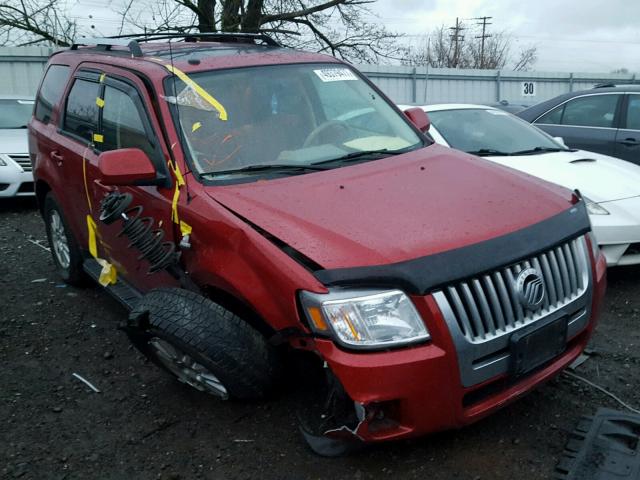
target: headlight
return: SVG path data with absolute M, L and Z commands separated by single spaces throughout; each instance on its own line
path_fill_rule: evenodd
M 583 196 L 584 202 L 585 200 L 587 210 L 590 215 L 609 215 L 610 213 L 603 207 L 599 204 L 594 202 L 586 197 Z
M 384 291 L 333 290 L 328 294 L 317 294 L 303 291 L 300 298 L 311 327 L 317 333 L 332 336 L 341 343 L 352 348 L 370 349 L 390 347 L 425 341 L 431 337 L 415 307 L 407 295 L 400 290 Z

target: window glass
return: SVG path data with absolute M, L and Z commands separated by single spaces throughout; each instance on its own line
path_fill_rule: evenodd
M 627 112 L 627 123 L 626 128 L 629 129 L 640 130 L 640 95 L 630 95 L 629 100 Z
M 571 100 L 566 104 L 562 121 L 562 125 L 590 126 L 591 127 L 612 127 L 619 95 L 591 95 Z
M 347 67 L 333 64 L 297 64 L 198 72 L 191 75 L 192 80 L 217 101 L 218 107 L 205 100 L 191 87 L 172 77 L 166 81 L 167 99 L 178 107 L 178 119 L 186 147 L 199 172 L 217 177 L 252 174 L 233 172 L 248 166 L 263 165 L 282 165 L 305 166 L 320 162 L 336 160 L 348 154 L 371 150 L 385 150 L 398 152 L 422 147 L 423 143 L 405 119 L 358 75 Z M 337 162 L 335 168 L 343 165 Z
M 66 85 L 69 76 L 70 68 L 65 65 L 51 65 L 46 73 L 40 90 L 37 97 L 34 115 L 36 119 L 45 123 L 49 122 L 54 104 L 58 102 Z
M 152 156 L 154 150 L 153 144 L 145 130 L 143 121 L 132 97 L 126 93 L 107 85 L 105 89 L 102 126 L 104 142 L 101 147 L 102 150 L 112 150 L 124 148 L 138 148 L 144 151 L 147 155 Z
M 98 107 L 96 103 L 96 99 L 99 93 L 99 83 L 79 79 L 74 82 L 67 100 L 64 123 L 64 130 L 68 132 L 76 135 L 88 141 L 92 141 L 92 134 L 98 132 Z
M 561 147 L 542 131 L 528 123 L 506 112 L 499 110 L 475 108 L 477 109 L 457 109 L 428 112 L 432 124 L 447 142 L 450 147 L 468 152 L 477 152 L 483 150 L 493 150 L 509 154 L 517 152 L 535 149 L 556 149 Z
M 8 100 L 0 99 L 0 129 L 15 129 L 26 128 L 32 114 L 34 101 L 25 99 L 14 99 Z
M 546 124 L 560 124 L 562 116 L 562 113 L 564 109 L 564 105 L 561 105 L 552 110 L 544 115 L 533 123 Z

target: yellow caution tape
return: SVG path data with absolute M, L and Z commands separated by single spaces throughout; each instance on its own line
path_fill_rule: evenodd
M 97 226 L 91 215 L 87 215 L 86 217 L 88 232 L 88 236 L 89 250 L 91 255 L 96 259 L 98 255 L 97 248 L 97 240 L 96 242 L 97 234 Z
M 103 108 L 105 104 L 105 102 L 103 98 L 97 97 L 96 100 L 96 104 L 99 108 Z
M 179 223 L 182 236 L 186 236 L 191 234 L 192 231 L 192 227 L 184 221 L 180 220 Z
M 102 83 L 103 83 L 106 77 L 106 73 L 103 72 L 100 76 L 99 78 L 99 82 Z
M 174 223 L 179 224 L 178 206 L 178 202 L 180 194 L 180 189 L 185 183 L 184 178 L 181 173 L 180 169 L 177 163 L 174 164 L 170 161 L 169 165 L 175 176 L 176 180 L 174 193 L 172 201 L 172 214 L 171 218 Z
M 164 66 L 186 84 L 192 88 L 206 101 L 214 108 L 218 111 L 220 120 L 226 121 L 228 117 L 226 110 L 223 105 L 219 102 L 185 73 L 171 65 L 168 64 Z
M 83 178 L 87 202 L 89 209 L 90 213 L 92 210 L 92 206 L 91 199 L 89 194 L 87 178 L 86 173 L 86 162 L 87 164 L 86 153 L 88 149 L 89 148 L 86 148 L 83 153 L 82 158 L 83 174 Z
M 192 126 L 192 132 L 194 132 L 200 128 L 202 127 L 202 126 L 201 122 L 195 122 Z
M 93 134 L 93 142 L 97 143 L 101 143 L 105 140 L 104 139 L 103 135 L 99 134 Z
M 108 285 L 115 284 L 117 281 L 117 272 L 114 266 L 105 260 L 104 259 L 96 258 L 96 260 L 102 267 L 101 273 L 100 273 L 98 281 L 101 286 L 105 287 Z

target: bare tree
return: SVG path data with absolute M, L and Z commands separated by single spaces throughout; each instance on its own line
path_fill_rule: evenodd
M 117 33 L 156 32 L 230 32 L 269 33 L 286 46 L 325 52 L 351 61 L 374 62 L 390 58 L 398 58 L 402 50 L 398 39 L 402 36 L 390 31 L 376 21 L 368 7 L 377 0 L 124 0 L 120 12 L 120 26 Z M 77 23 L 64 14 L 65 0 L 5 0 L 0 5 L 0 33 L 10 32 L 12 39 L 20 38 L 32 43 L 45 41 L 64 46 L 69 45 L 78 33 Z
M 537 60 L 537 47 L 533 46 L 529 46 L 521 51 L 518 59 L 515 63 L 513 69 L 517 71 L 529 71 Z
M 448 28 L 443 25 L 435 29 L 429 36 L 429 42 L 422 42 L 420 47 L 410 47 L 406 49 L 402 63 L 406 65 L 422 66 L 427 64 L 432 67 L 443 68 L 501 69 L 507 65 L 511 57 L 512 36 L 503 31 L 495 32 L 490 35 L 484 34 L 480 36 L 473 34 L 473 30 L 458 22 L 455 28 L 455 34 L 449 33 L 453 28 Z M 520 52 L 514 65 L 514 69 L 521 70 L 527 70 L 537 61 L 537 50 L 535 46 L 529 46 Z M 459 35 L 459 31 L 468 31 L 466 35 Z
M 49 0 L 45 1 L 33 0 L 0 1 L 0 31 L 7 40 L 4 44 L 11 43 L 18 45 L 28 45 L 46 41 L 61 46 L 69 46 L 78 33 L 77 23 L 61 13 L 65 2 L 58 0 Z

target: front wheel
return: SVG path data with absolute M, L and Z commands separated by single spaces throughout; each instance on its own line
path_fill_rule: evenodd
M 182 382 L 204 392 L 223 399 L 253 399 L 263 397 L 271 391 L 279 376 L 280 368 L 279 355 L 263 336 L 238 316 L 202 296 L 187 290 L 172 288 L 164 288 L 151 291 L 142 298 L 130 314 L 130 324 L 127 331 L 134 345 L 151 360 Z

